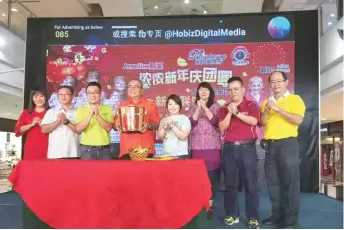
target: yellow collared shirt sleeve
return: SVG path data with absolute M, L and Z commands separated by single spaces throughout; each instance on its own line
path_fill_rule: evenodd
M 262 114 L 265 110 L 265 106 L 268 100 L 266 100 L 262 103 L 261 107 L 260 111 L 261 111 Z
M 291 109 L 291 113 L 299 115 L 303 117 L 304 117 L 305 113 L 306 107 L 304 103 L 304 102 L 301 97 L 297 95 L 293 95 L 291 103 L 292 103 Z

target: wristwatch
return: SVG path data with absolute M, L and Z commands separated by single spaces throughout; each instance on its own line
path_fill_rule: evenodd
M 64 122 L 64 125 L 68 125 L 70 122 L 68 119 Z
M 239 113 L 238 109 L 234 114 L 235 116 L 239 114 Z
M 152 130 L 152 127 L 150 123 L 148 123 L 148 129 L 151 130 Z

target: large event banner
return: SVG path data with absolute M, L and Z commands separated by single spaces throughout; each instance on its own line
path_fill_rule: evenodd
M 165 35 L 164 39 L 156 38 L 158 30 L 134 30 L 127 24 L 123 26 L 111 26 L 111 31 L 86 32 L 78 27 L 66 26 L 66 22 L 52 24 L 49 32 L 51 39 L 47 46 L 46 69 L 46 84 L 49 95 L 49 103 L 52 108 L 58 104 L 56 92 L 60 85 L 66 84 L 74 87 L 76 92 L 73 101 L 75 107 L 87 104 L 87 99 L 85 87 L 89 81 L 98 81 L 102 87 L 102 103 L 112 106 L 115 112 L 119 103 L 126 98 L 126 85 L 130 79 L 141 79 L 144 85 L 144 96 L 156 102 L 161 117 L 165 115 L 167 111 L 165 107 L 166 99 L 170 94 L 176 94 L 181 97 L 183 104 L 183 113 L 187 113 L 191 104 L 195 102 L 195 96 L 198 84 L 202 82 L 210 82 L 214 89 L 217 103 L 224 105 L 229 99 L 227 85 L 227 80 L 234 75 L 243 78 L 247 98 L 260 104 L 271 95 L 268 82 L 268 76 L 272 71 L 279 70 L 287 73 L 289 82 L 288 90 L 294 93 L 295 77 L 295 43 L 290 33 L 291 25 L 286 17 L 273 17 L 272 15 L 259 22 L 264 26 L 259 34 L 249 33 L 253 30 L 244 29 L 245 21 L 241 20 L 240 28 L 229 30 L 211 30 L 207 28 L 203 30 L 192 29 L 172 30 L 175 36 L 174 40 L 166 37 L 166 32 L 171 30 L 159 30 L 160 36 Z M 113 131 L 111 133 L 113 143 L 119 143 L 119 134 Z M 289 29 L 285 30 L 280 29 L 281 24 L 289 22 Z M 112 37 L 111 41 L 105 39 L 110 33 Z M 262 138 L 262 130 L 258 130 L 259 138 Z M 224 39 L 221 33 L 229 39 Z M 167 21 L 172 24 L 173 19 Z M 199 38 L 195 34 L 198 30 Z M 198 23 L 198 28 L 203 25 Z
M 76 90 L 77 94 L 87 85 L 87 69 L 97 69 L 100 73 L 100 82 L 105 92 L 105 97 L 109 99 L 116 90 L 116 81 L 119 76 L 125 76 L 126 82 L 130 79 L 141 79 L 144 84 L 146 98 L 154 99 L 162 116 L 165 111 L 165 101 L 167 96 L 173 93 L 181 96 L 186 111 L 194 100 L 197 87 L 199 82 L 207 82 L 211 83 L 215 91 L 217 102 L 222 105 L 228 100 L 227 79 L 233 76 L 242 77 L 247 92 L 246 97 L 261 104 L 270 94 L 267 75 L 272 69 L 278 69 L 289 73 L 289 90 L 293 93 L 294 85 L 294 42 L 285 42 L 281 43 L 235 44 L 200 45 L 136 46 L 52 46 L 48 47 L 47 77 L 47 89 L 51 95 L 69 76 L 75 77 L 78 82 Z M 236 56 L 247 55 L 245 59 L 241 61 L 236 60 Z

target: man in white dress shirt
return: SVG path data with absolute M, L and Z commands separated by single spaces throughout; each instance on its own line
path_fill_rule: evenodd
M 43 133 L 49 133 L 49 141 L 47 159 L 65 159 L 76 158 L 80 157 L 79 144 L 79 136 L 76 131 L 75 124 L 76 109 L 72 107 L 72 100 L 74 92 L 73 88 L 69 86 L 61 86 L 57 93 L 58 95 L 59 105 L 55 107 L 48 110 L 43 119 L 41 123 L 41 128 Z
M 61 85 L 62 86 L 68 86 L 72 87 L 74 92 L 77 88 L 77 80 L 75 77 L 71 76 L 66 76 L 66 77 L 63 81 Z M 58 98 L 57 92 L 53 92 L 49 99 L 48 103 L 49 103 L 50 108 L 57 107 L 55 106 L 60 106 L 60 104 Z M 77 97 L 73 96 L 72 98 L 72 102 L 71 102 L 73 107 L 76 107 Z

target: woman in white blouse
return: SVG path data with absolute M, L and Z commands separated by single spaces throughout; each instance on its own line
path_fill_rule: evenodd
M 179 96 L 172 94 L 167 98 L 166 102 L 166 106 L 168 110 L 169 116 L 164 118 L 160 122 L 158 133 L 158 137 L 163 139 L 163 144 L 164 154 L 168 155 L 172 157 L 184 158 L 188 158 L 189 155 L 188 150 L 188 138 L 191 128 L 191 123 L 188 117 L 180 113 L 182 106 L 182 102 Z

